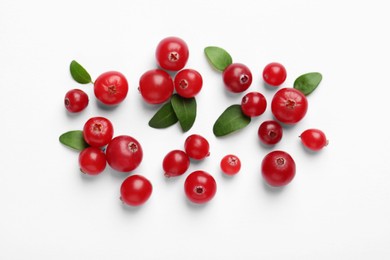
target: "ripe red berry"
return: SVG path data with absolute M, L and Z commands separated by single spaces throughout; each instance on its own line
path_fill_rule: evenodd
M 281 125 L 276 121 L 272 120 L 267 120 L 269 121 L 265 121 L 259 126 L 258 131 L 258 136 L 261 141 L 265 144 L 270 145 L 274 145 L 279 142 L 282 138 L 283 134 L 283 130 Z
M 173 81 L 171 77 L 167 72 L 160 69 L 154 69 L 146 72 L 142 75 L 139 81 L 139 90 L 143 98 L 147 103 L 152 104 L 160 104 L 168 100 L 172 95 L 174 90 L 174 86 Z
M 224 173 L 228 175 L 234 175 L 238 173 L 240 171 L 241 167 L 241 163 L 240 159 L 237 156 L 230 154 L 223 157 L 220 163 L 220 167 L 223 173 Z
M 177 71 L 183 68 L 187 62 L 189 56 L 189 52 L 188 47 L 185 41 L 177 37 L 167 37 L 160 41 L 156 49 L 156 54 L 155 52 L 157 62 L 160 67 L 166 70 Z
M 242 112 L 247 116 L 250 117 L 254 117 L 262 115 L 265 111 L 267 106 L 267 102 L 266 99 L 263 94 L 262 94 L 258 92 L 249 92 L 242 98 L 241 105 Z
M 271 103 L 271 109 L 274 116 L 277 120 L 283 123 L 288 124 L 295 124 L 301 120 L 305 115 L 307 111 L 308 107 L 308 102 L 306 96 L 300 91 L 293 88 L 284 88 L 279 90 L 275 93 Z
M 150 197 L 152 193 L 153 188 L 151 183 L 148 179 L 143 176 L 139 175 L 131 175 L 123 181 L 120 189 L 121 199 L 125 204 L 132 206 L 139 206 L 145 203 Z
M 113 136 L 114 130 L 111 121 L 106 118 L 102 117 L 92 117 L 84 124 L 83 131 L 83 135 L 84 139 L 90 146 L 97 147 L 102 147 L 108 144 L 111 140 Z
M 67 110 L 72 113 L 76 113 L 81 111 L 85 109 L 89 103 L 89 99 L 87 94 L 83 91 L 79 89 L 72 89 L 67 92 L 64 99 L 64 103 Z
M 263 78 L 266 83 L 271 86 L 275 87 L 279 86 L 286 80 L 287 74 L 285 67 L 281 64 L 279 63 L 273 62 L 267 65 L 266 65 L 263 71 Z
M 165 171 L 164 175 L 167 177 L 172 177 L 181 175 L 185 173 L 188 169 L 190 165 L 190 160 L 188 156 L 184 151 L 178 150 L 173 150 L 166 155 L 163 160 L 163 170 Z
M 137 168 L 141 162 L 143 157 L 143 151 L 141 146 L 139 142 L 134 138 L 130 136 L 125 135 L 121 135 L 114 138 L 110 141 L 107 147 L 106 152 L 106 156 L 108 164 L 115 170 L 121 172 L 129 172 Z
M 324 132 L 318 129 L 306 129 L 300 136 L 301 140 L 304 146 L 311 150 L 316 151 L 318 151 L 325 147 L 328 143 L 328 141 Z
M 174 84 L 176 92 L 181 96 L 185 98 L 191 98 L 197 95 L 200 91 L 202 87 L 203 81 L 201 74 L 197 71 L 192 69 L 186 69 L 179 71 L 176 75 L 174 80 Z
M 104 152 L 100 149 L 96 147 L 88 147 L 84 149 L 79 153 L 79 165 L 81 172 L 90 175 L 97 175 L 104 171 L 106 167 L 106 157 Z
M 286 185 L 290 183 L 293 179 L 295 175 L 296 170 L 296 166 L 294 161 L 292 157 L 287 153 L 283 151 L 276 150 L 269 153 L 264 157 L 262 163 L 261 167 L 262 175 L 265 180 L 269 185 L 277 187 Z
M 185 151 L 190 158 L 197 160 L 201 160 L 205 158 L 210 155 L 209 149 L 210 149 L 209 143 L 203 136 L 195 134 L 194 134 L 187 137 L 184 145 Z
M 95 80 L 94 85 L 94 92 L 97 99 L 101 102 L 106 105 L 116 105 L 122 102 L 126 98 L 128 91 L 128 84 L 127 80 L 123 74 L 119 72 L 114 71 L 110 71 L 102 74 Z
M 247 90 L 250 86 L 252 82 L 252 74 L 249 68 L 243 64 L 239 63 L 233 63 L 228 66 L 223 72 L 222 77 L 223 75 L 223 80 L 225 85 L 228 90 L 234 93 L 239 93 L 244 91 Z
M 203 171 L 196 171 L 188 175 L 185 181 L 184 185 L 185 193 L 188 199 L 192 202 L 198 204 L 202 204 L 207 202 L 211 200 L 216 194 L 217 186 L 215 179 L 208 173 Z

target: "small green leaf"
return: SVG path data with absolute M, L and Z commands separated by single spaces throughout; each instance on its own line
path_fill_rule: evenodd
M 153 128 L 161 129 L 162 128 L 166 128 L 178 122 L 178 119 L 173 109 L 171 102 L 168 102 L 162 106 L 149 121 L 149 126 Z
M 215 69 L 219 71 L 224 71 L 226 67 L 232 64 L 232 58 L 230 54 L 225 50 L 219 47 L 211 46 L 204 48 L 204 50 L 205 54 L 208 60 Z
M 71 148 L 74 149 L 81 151 L 89 146 L 85 141 L 83 137 L 83 132 L 80 130 L 72 130 L 74 131 L 70 131 L 63 134 L 59 137 L 59 141 L 66 146 Z
M 213 132 L 215 136 L 220 137 L 241 129 L 245 127 L 251 122 L 251 118 L 243 114 L 242 109 L 241 111 L 241 106 L 237 104 L 233 105 L 232 105 L 225 110 L 220 116 L 215 123 L 213 127 Z
M 75 81 L 81 84 L 85 84 L 92 83 L 91 77 L 90 75 L 77 61 L 73 60 L 70 65 L 70 71 L 71 75 Z
M 193 125 L 195 121 L 197 107 L 195 98 L 184 98 L 176 94 L 174 94 L 171 99 L 171 103 L 174 111 L 177 117 L 183 131 L 185 132 L 189 130 Z
M 316 72 L 312 72 L 310 73 L 304 74 L 300 76 L 295 80 L 294 84 L 294 88 L 302 92 L 306 96 L 313 92 L 317 87 L 320 83 L 322 79 L 322 75 L 320 73 Z

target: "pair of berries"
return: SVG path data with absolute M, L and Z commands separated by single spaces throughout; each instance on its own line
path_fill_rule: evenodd
M 201 74 L 197 71 L 193 69 L 183 69 L 187 62 L 189 55 L 188 45 L 181 39 L 177 37 L 167 37 L 160 41 L 156 49 L 156 59 L 160 69 L 153 69 L 146 72 L 142 75 L 139 81 L 139 90 L 144 100 L 150 104 L 160 104 L 168 101 L 175 91 L 181 96 L 185 98 L 191 98 L 197 95 L 200 91 L 203 84 L 203 80 Z M 173 79 L 167 71 L 173 71 L 177 73 Z

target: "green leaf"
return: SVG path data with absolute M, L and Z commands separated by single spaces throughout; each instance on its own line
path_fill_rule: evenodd
M 295 80 L 294 84 L 294 88 L 302 92 L 306 96 L 313 92 L 317 87 L 320 83 L 322 79 L 322 75 L 320 73 L 316 72 L 312 72 L 310 73 L 304 74 L 300 76 Z
M 71 75 L 75 81 L 81 84 L 85 84 L 92 83 L 91 77 L 90 75 L 77 61 L 73 60 L 70 65 L 70 71 Z
M 251 118 L 243 114 L 242 109 L 241 111 L 241 106 L 237 104 L 233 105 L 232 105 L 225 110 L 219 117 L 216 121 L 213 127 L 213 132 L 215 136 L 219 137 L 224 136 L 241 129 L 245 127 L 251 122 Z
M 195 121 L 197 107 L 195 98 L 184 98 L 176 94 L 174 94 L 171 99 L 171 103 L 174 111 L 177 117 L 183 131 L 185 132 L 189 130 L 193 125 Z
M 71 148 L 77 150 L 81 151 L 89 146 L 85 141 L 83 137 L 83 132 L 80 130 L 72 130 L 74 131 L 69 131 L 63 134 L 59 137 L 59 141 L 66 146 Z
M 178 122 L 178 119 L 173 109 L 171 102 L 167 102 L 156 112 L 154 116 L 150 119 L 149 124 L 150 127 L 159 129 L 164 128 L 166 128 Z
M 204 48 L 204 50 L 205 54 L 208 60 L 215 69 L 219 71 L 224 71 L 226 67 L 232 64 L 232 58 L 230 54 L 225 50 L 219 47 L 211 46 Z

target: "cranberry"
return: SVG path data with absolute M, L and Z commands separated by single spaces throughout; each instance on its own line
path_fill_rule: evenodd
M 190 165 L 190 160 L 188 156 L 184 151 L 178 150 L 173 150 L 166 155 L 163 160 L 163 170 L 165 171 L 164 175 L 167 177 L 172 177 L 181 175 L 185 173 L 188 169 Z
M 281 125 L 276 121 L 272 120 L 267 120 L 269 121 L 265 121 L 259 126 L 258 131 L 258 136 L 259 138 L 264 144 L 269 145 L 274 145 L 279 142 L 282 138 L 283 134 L 283 130 Z
M 119 72 L 114 71 L 110 71 L 102 74 L 95 80 L 94 85 L 94 92 L 97 99 L 106 105 L 116 105 L 122 102 L 126 98 L 128 91 L 128 84 L 127 80 L 123 74 Z
M 241 105 L 242 112 L 247 116 L 250 117 L 254 117 L 262 115 L 265 111 L 267 106 L 267 102 L 266 99 L 263 94 L 262 94 L 258 92 L 252 92 L 248 93 L 242 98 Z
M 64 103 L 66 108 L 69 112 L 74 113 L 80 112 L 86 108 L 89 102 L 89 99 L 87 94 L 83 91 L 79 89 L 72 89 L 67 92 L 65 96 Z
M 121 135 L 114 138 L 110 141 L 107 147 L 106 152 L 107 161 L 111 168 L 120 172 L 128 172 L 133 170 L 137 168 L 141 162 L 143 157 L 143 151 L 141 146 L 139 142 L 134 138 L 130 136 L 125 135 Z
M 308 102 L 306 96 L 300 91 L 293 88 L 284 88 L 279 90 L 275 93 L 271 103 L 271 109 L 273 114 L 277 120 L 283 123 L 288 124 L 295 124 L 301 120 L 305 115 L 307 111 L 308 107 Z
M 145 203 L 150 197 L 152 193 L 153 188 L 151 183 L 148 179 L 143 176 L 139 175 L 132 175 L 125 179 L 122 184 L 120 189 L 121 199 L 125 204 L 132 206 L 139 206 Z
M 318 151 L 325 147 L 328 143 L 328 141 L 324 132 L 318 129 L 306 129 L 300 136 L 301 140 L 304 146 L 311 150 L 316 151 Z
M 147 103 L 152 104 L 160 104 L 168 100 L 172 95 L 174 90 L 174 86 L 173 81 L 171 77 L 167 72 L 160 69 L 154 69 L 146 72 L 142 75 L 139 81 L 139 90 L 143 98 Z
M 155 53 L 158 65 L 165 70 L 178 71 L 183 68 L 187 62 L 189 56 L 189 52 L 188 47 L 185 41 L 177 37 L 167 37 L 160 41 L 156 49 L 156 53 Z
M 79 165 L 81 172 L 90 175 L 97 175 L 104 171 L 106 167 L 106 158 L 105 154 L 101 149 L 94 147 L 87 147 L 80 152 L 79 157 Z
M 216 194 L 217 186 L 215 179 L 208 173 L 203 171 L 196 171 L 188 175 L 185 181 L 184 185 L 185 193 L 188 199 L 192 202 L 198 204 L 202 204 L 207 202 L 211 200 Z
M 174 84 L 176 92 L 181 96 L 185 98 L 191 98 L 197 95 L 200 91 L 202 87 L 203 81 L 201 74 L 197 71 L 192 69 L 186 69 L 179 71 L 176 75 L 174 80 Z
M 222 76 L 223 76 L 223 80 L 227 89 L 232 92 L 235 93 L 239 93 L 244 91 L 248 89 L 250 86 L 252 82 L 252 74 L 249 68 L 243 64 L 239 63 L 232 63 L 224 70 Z
M 276 62 L 272 62 L 265 66 L 265 67 L 263 71 L 263 78 L 266 83 L 271 86 L 275 87 L 279 86 L 286 80 L 287 74 L 285 67 L 281 64 Z
M 265 180 L 269 185 L 278 187 L 279 186 L 284 186 L 290 183 L 293 179 L 296 171 L 296 167 L 295 163 L 293 159 L 287 152 L 277 150 L 269 153 L 263 158 L 261 167 L 262 175 Z
M 240 171 L 241 167 L 241 163 L 240 159 L 237 156 L 230 154 L 223 157 L 220 163 L 220 167 L 223 173 L 224 173 L 227 175 L 234 175 L 238 173 Z
M 209 142 L 203 136 L 195 134 L 194 134 L 187 137 L 184 145 L 185 151 L 190 158 L 197 160 L 201 160 L 205 158 L 210 155 L 209 148 L 210 150 Z
M 108 144 L 111 140 L 113 136 L 114 130 L 111 121 L 106 118 L 102 117 L 92 117 L 84 124 L 83 131 L 83 136 L 85 141 L 91 146 L 98 147 L 102 147 Z

